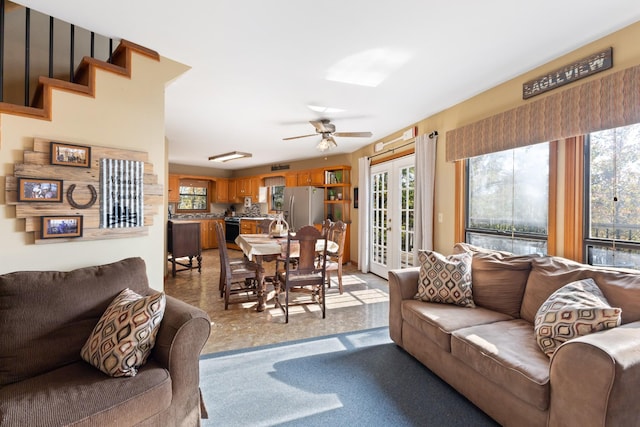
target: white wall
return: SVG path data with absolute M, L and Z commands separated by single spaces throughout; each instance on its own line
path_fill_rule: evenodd
M 23 151 L 32 148 L 34 137 L 44 138 L 73 143 L 111 147 L 147 152 L 154 171 L 160 184 L 165 185 L 167 164 L 164 129 L 164 92 L 166 84 L 187 70 L 186 66 L 163 58 L 159 61 L 133 53 L 131 79 L 101 70 L 97 70 L 95 98 L 57 90 L 53 90 L 53 112 L 51 121 L 34 119 L 0 113 L 0 223 L 0 274 L 20 270 L 65 270 L 117 261 L 123 258 L 137 256 L 145 260 L 150 283 L 153 288 L 162 290 L 166 262 L 165 241 L 166 200 L 157 210 L 147 236 L 142 237 L 91 241 L 78 241 L 50 244 L 34 244 L 33 233 L 26 233 L 24 220 L 15 218 L 15 207 L 5 204 L 5 175 L 13 175 L 13 163 L 22 161 Z

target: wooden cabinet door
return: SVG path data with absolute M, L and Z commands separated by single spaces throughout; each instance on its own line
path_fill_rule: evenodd
M 227 179 L 217 178 L 215 182 L 216 182 L 216 193 L 215 201 L 218 203 L 225 203 L 229 202 L 229 184 Z
M 285 186 L 288 187 L 293 187 L 298 186 L 298 181 L 297 183 L 298 178 L 297 173 L 286 173 L 285 176 Z
M 236 180 L 231 178 L 228 182 L 228 201 L 232 203 L 238 202 L 237 201 L 238 197 L 236 185 Z
M 210 244 L 209 239 L 209 233 L 208 220 L 201 220 L 200 223 L 200 231 L 201 239 L 200 237 L 201 245 L 202 249 L 208 249 Z
M 319 186 L 324 185 L 324 170 L 320 169 L 316 169 L 309 171 L 309 184 L 307 185 Z
M 259 190 L 261 186 L 262 181 L 261 177 L 253 177 L 250 179 L 251 183 L 251 191 L 252 203 L 257 203 L 260 201 L 259 198 Z
M 180 179 L 179 175 L 174 175 L 170 174 L 168 182 L 168 203 L 179 203 L 179 189 Z
M 324 185 L 324 169 L 314 169 L 310 170 L 298 172 L 297 185 L 300 186 L 310 186 L 308 185 L 316 186 L 320 186 Z

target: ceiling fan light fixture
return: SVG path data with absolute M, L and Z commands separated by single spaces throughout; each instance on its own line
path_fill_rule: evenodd
M 318 144 L 316 148 L 320 151 L 323 152 L 329 150 L 334 147 L 338 147 L 335 141 L 332 137 L 324 137 Z
M 209 161 L 224 162 L 237 159 L 244 158 L 251 158 L 252 154 L 243 152 L 233 151 L 233 152 L 212 156 L 208 158 Z

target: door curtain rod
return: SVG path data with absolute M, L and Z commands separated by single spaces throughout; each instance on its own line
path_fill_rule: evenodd
M 383 155 L 390 153 L 395 153 L 395 149 L 396 150 L 416 143 L 414 141 L 395 147 L 391 148 L 386 151 L 369 156 L 368 159 L 371 159 L 378 156 Z M 431 139 L 437 136 L 438 136 L 438 131 L 434 130 L 427 136 Z

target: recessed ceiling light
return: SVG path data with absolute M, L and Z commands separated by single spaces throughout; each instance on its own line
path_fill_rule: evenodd
M 410 60 L 412 56 L 409 52 L 395 51 L 391 49 L 378 48 L 380 49 L 372 49 L 355 54 L 343 59 L 329 69 L 326 78 L 327 80 L 357 85 L 372 87 L 376 87 L 381 83 L 394 71 L 401 67 Z
M 208 159 L 209 161 L 224 162 L 236 159 L 243 158 L 248 158 L 252 157 L 252 154 L 235 151 L 228 153 L 209 157 Z
M 321 106 L 311 105 L 307 105 L 308 108 L 313 111 L 321 113 L 335 113 L 344 112 L 345 110 L 343 109 L 331 107 Z

